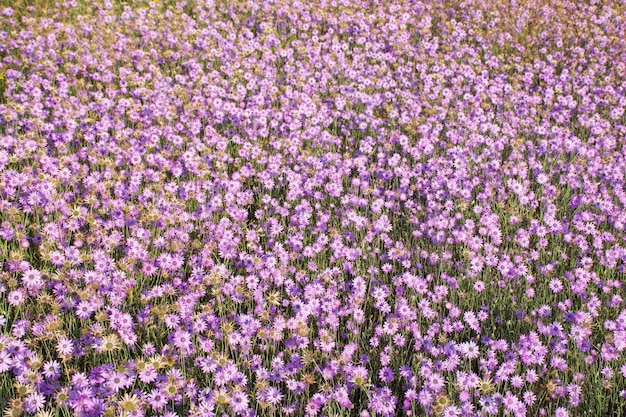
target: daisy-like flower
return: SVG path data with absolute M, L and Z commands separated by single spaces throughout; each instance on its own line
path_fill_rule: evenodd
M 69 398 L 69 389 L 66 387 L 64 387 L 60 389 L 55 393 L 54 397 L 56 404 L 60 405 L 61 406 L 66 406 L 68 402 Z
M 241 391 L 237 391 L 232 394 L 231 398 L 230 405 L 233 410 L 237 415 L 241 415 L 248 409 L 249 401 L 248 397 L 245 393 Z
M 76 316 L 80 319 L 84 320 L 89 318 L 96 310 L 95 306 L 91 303 L 88 301 L 81 301 L 76 307 Z
M 382 382 L 387 383 L 392 382 L 395 378 L 393 370 L 389 367 L 387 366 L 382 368 L 379 372 L 379 377 Z
M 135 394 L 131 394 L 127 393 L 118 401 L 118 405 L 124 414 L 129 415 L 133 415 L 134 412 L 140 409 L 142 402 L 140 398 Z
M 43 375 L 47 378 L 58 378 L 60 375 L 60 371 L 61 367 L 59 363 L 55 360 L 51 360 L 46 362 L 43 364 Z
M 442 415 L 444 416 L 442 417 L 458 417 L 462 415 L 462 411 L 458 406 L 454 405 L 448 405 L 443 411 Z
M 168 401 L 167 396 L 159 389 L 152 389 L 147 396 L 147 400 L 148 405 L 158 412 L 164 408 Z
M 19 382 L 16 382 L 14 386 L 15 386 L 15 390 L 17 394 L 21 397 L 24 397 L 31 394 L 35 392 L 35 391 L 34 387 L 30 384 L 23 383 Z
M 54 417 L 55 415 L 53 409 L 46 409 L 44 410 L 39 410 L 35 415 L 35 417 Z
M 480 355 L 480 351 L 478 345 L 473 341 L 467 341 L 469 342 L 464 342 L 459 345 L 459 348 L 463 356 L 468 359 L 476 359 Z
M 397 398 L 393 395 L 391 390 L 386 387 L 381 388 L 376 388 L 372 391 L 368 405 L 375 412 L 383 416 L 389 417 L 395 414 L 397 402 Z
M 35 269 L 29 269 L 23 273 L 22 277 L 22 281 L 25 287 L 29 290 L 39 290 L 44 286 L 44 282 L 39 271 Z
M 146 365 L 144 369 L 138 370 L 138 376 L 140 380 L 144 383 L 148 384 L 152 382 L 157 378 L 158 374 L 155 368 L 151 365 Z
M 492 378 L 483 378 L 479 380 L 478 385 L 478 389 L 481 393 L 485 394 L 489 394 L 494 391 L 495 388 L 491 379 Z
M 231 399 L 230 395 L 229 394 L 226 390 L 222 389 L 221 389 L 216 392 L 214 399 L 215 398 L 215 403 L 222 405 L 226 405 L 230 403 Z
M 564 407 L 557 407 L 555 411 L 555 417 L 569 417 L 569 413 L 567 409 Z
M 284 396 L 283 395 L 278 388 L 274 387 L 268 387 L 265 391 L 263 396 L 266 402 L 272 405 L 279 405 L 282 400 Z
M 122 373 L 118 372 L 113 372 L 106 378 L 106 383 L 110 389 L 112 389 L 115 393 L 121 390 L 127 385 L 127 380 L 126 376 Z
M 73 354 L 74 350 L 74 344 L 71 340 L 66 337 L 62 337 L 57 341 L 56 350 L 57 352 L 60 357 L 65 358 L 69 357 Z
M 24 410 L 29 413 L 35 413 L 39 411 L 43 410 L 46 403 L 46 399 L 45 399 L 44 395 L 38 392 L 33 392 L 26 396 L 24 400 Z
M 16 307 L 20 305 L 24 302 L 26 298 L 24 293 L 23 290 L 19 289 L 17 290 L 11 291 L 7 296 L 7 300 L 11 306 Z
M 96 350 L 101 353 L 108 352 L 113 352 L 121 347 L 121 342 L 119 338 L 116 333 L 112 333 L 102 337 L 102 338 L 96 347 Z
M 360 387 L 364 387 L 368 382 L 368 373 L 367 369 L 363 366 L 355 366 L 350 372 L 351 376 L 349 381 Z
M 537 398 L 535 394 L 531 391 L 525 391 L 523 395 L 523 403 L 530 407 L 533 406 L 536 401 Z
M 0 372 L 5 372 L 9 370 L 11 366 L 13 361 L 12 360 L 9 353 L 5 350 L 1 350 L 3 351 L 0 351 Z
M 19 417 L 23 415 L 24 409 L 23 411 L 24 406 L 23 401 L 20 399 L 13 399 L 10 403 L 10 407 L 6 408 L 3 413 L 4 417 Z

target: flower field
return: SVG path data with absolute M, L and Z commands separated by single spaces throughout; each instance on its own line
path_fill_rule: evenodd
M 193 417 L 258 416 L 349 417 L 626 416 L 626 5 L 623 1 L 467 0 L 309 0 L 69 1 L 57 3 L 3 1 L 0 10 L 0 409 L 6 417 Z

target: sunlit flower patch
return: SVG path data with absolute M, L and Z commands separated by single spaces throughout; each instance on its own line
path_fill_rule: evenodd
M 96 1 L 92 4 L 80 0 L 40 10 L 23 4 L 0 9 L 0 407 L 6 417 L 397 416 L 626 416 L 626 308 L 624 302 L 626 199 L 626 7 L 618 1 L 558 2 L 342 1 Z

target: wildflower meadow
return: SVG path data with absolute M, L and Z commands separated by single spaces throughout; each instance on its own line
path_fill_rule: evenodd
M 490 417 L 626 417 L 626 3 L 622 0 L 219 0 L 58 0 L 0 0 L 0 411 L 4 417 L 396 417 Z

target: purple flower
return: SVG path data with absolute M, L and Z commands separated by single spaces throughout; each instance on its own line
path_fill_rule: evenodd
M 387 383 L 388 383 L 393 381 L 395 377 L 393 372 L 391 368 L 387 366 L 384 366 L 379 372 L 379 377 L 382 382 Z
M 391 390 L 386 387 L 381 388 L 375 387 L 371 392 L 370 399 L 368 404 L 369 408 L 375 412 L 384 416 L 391 416 L 395 414 L 397 402 L 397 398 L 393 395 Z
M 569 417 L 569 413 L 565 407 L 557 407 L 557 409 L 555 411 L 555 417 Z

